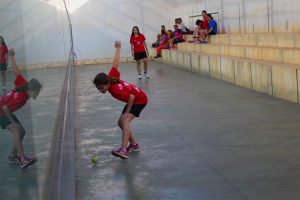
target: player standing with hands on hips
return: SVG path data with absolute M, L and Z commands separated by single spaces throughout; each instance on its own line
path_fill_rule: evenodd
M 148 62 L 147 55 L 149 55 L 147 46 L 145 40 L 146 42 L 146 39 L 144 35 L 140 33 L 139 28 L 136 26 L 134 26 L 132 30 L 131 39 L 130 37 L 131 49 L 132 55 L 134 56 L 134 60 L 136 60 L 137 66 L 138 75 L 138 79 L 142 79 L 141 70 L 141 60 L 143 60 L 144 68 L 144 75 L 146 78 L 150 78 L 150 76 L 147 71 L 148 69 Z
M 139 151 L 139 146 L 136 141 L 131 130 L 130 124 L 133 119 L 139 116 L 141 112 L 147 104 L 148 100 L 147 96 L 142 90 L 135 86 L 131 84 L 120 79 L 120 73 L 118 70 L 120 55 L 121 44 L 119 41 L 115 41 L 115 47 L 116 49 L 114 58 L 110 72 L 108 74 L 102 73 L 97 74 L 93 82 L 96 87 L 101 93 L 105 93 L 108 91 L 115 98 L 126 103 L 126 104 L 118 121 L 118 125 L 122 131 L 122 143 L 121 147 L 115 148 L 111 152 L 114 156 L 119 157 L 123 159 L 128 159 L 128 153 L 134 151 Z

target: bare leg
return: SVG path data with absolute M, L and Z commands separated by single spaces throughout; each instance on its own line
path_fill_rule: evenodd
M 137 65 L 137 70 L 139 75 L 141 75 L 141 60 L 138 60 L 136 61 Z
M 2 87 L 5 87 L 6 83 L 6 76 L 5 71 L 1 71 L 2 83 Z
M 144 72 L 147 73 L 148 65 L 148 59 L 146 58 L 143 59 L 144 68 Z
M 174 46 L 173 42 L 174 40 L 175 39 L 170 39 L 169 42 L 171 48 L 175 47 Z
M 24 152 L 22 143 L 22 139 L 24 136 L 22 138 L 22 127 L 18 125 L 14 124 L 10 124 L 7 128 L 12 134 L 13 138 L 13 143 L 18 154 L 18 155 L 21 159 L 21 161 L 24 157 Z M 14 152 L 14 149 L 13 150 Z
M 129 140 L 130 144 L 134 144 L 133 145 L 137 143 L 134 137 L 133 136 L 132 132 L 130 129 Z M 121 122 L 122 114 L 120 118 L 118 121 L 118 125 L 121 129 L 123 132 L 122 120 Z
M 22 125 L 20 125 L 20 138 L 22 143 L 24 137 L 26 133 L 26 132 Z M 17 154 L 17 150 L 14 144 L 13 145 L 12 151 L 11 155 L 16 155 Z
M 135 141 L 135 139 L 134 141 L 133 135 L 131 131 L 130 123 L 135 117 L 135 116 L 129 113 L 125 118 L 124 114 L 121 119 L 122 127 L 122 148 L 125 149 L 127 148 L 130 136 L 131 133 L 131 139 L 133 139 L 133 145 Z

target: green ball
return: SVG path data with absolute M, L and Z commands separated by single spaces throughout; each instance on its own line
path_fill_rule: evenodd
M 94 156 L 91 158 L 91 162 L 94 164 L 98 163 L 97 162 L 97 158 L 98 157 Z

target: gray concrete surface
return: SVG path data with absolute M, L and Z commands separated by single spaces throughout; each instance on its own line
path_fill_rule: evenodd
M 132 123 L 132 128 L 141 148 L 140 153 L 132 153 L 127 161 L 121 160 L 112 156 L 110 150 L 121 143 L 121 133 L 117 125 L 117 120 L 125 104 L 114 99 L 109 94 L 101 95 L 92 84 L 92 80 L 96 73 L 109 71 L 110 65 L 78 67 L 77 95 L 77 171 L 78 199 L 134 199 L 138 200 L 147 199 L 167 199 L 228 200 L 246 199 L 257 200 L 293 200 L 300 199 L 300 161 L 299 157 L 300 149 L 300 114 L 299 105 L 288 102 L 213 79 L 177 69 L 167 65 L 152 62 L 150 68 L 151 79 L 139 81 L 136 78 L 135 64 L 120 64 L 121 78 L 135 84 L 143 89 L 149 95 L 149 103 L 139 118 Z M 98 158 L 97 165 L 92 165 L 90 159 L 95 154 Z
M 23 142 L 25 153 L 28 155 L 35 155 L 39 161 L 36 164 L 25 170 L 21 170 L 19 164 L 9 164 L 6 157 L 11 153 L 12 142 L 11 135 L 8 131 L 0 129 L 0 200 L 31 200 L 40 199 L 45 174 L 47 166 L 50 143 L 54 128 L 63 79 L 65 71 L 63 68 L 59 69 L 34 70 L 23 72 L 26 78 L 36 78 L 40 80 L 43 85 L 43 89 L 36 100 L 31 100 L 22 108 L 15 113 L 26 130 L 26 135 Z M 14 76 L 11 72 L 7 73 L 8 83 L 8 88 L 12 89 L 13 87 Z

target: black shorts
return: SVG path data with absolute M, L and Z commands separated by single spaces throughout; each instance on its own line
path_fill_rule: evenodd
M 1 116 L 0 119 L 0 126 L 3 128 L 1 129 L 6 129 L 11 123 L 9 119 L 4 115 L 5 116 Z M 13 119 L 18 123 L 20 123 L 16 116 L 13 114 L 12 115 Z
M 7 69 L 7 64 L 5 63 L 1 63 L 0 66 L 0 71 L 6 71 Z
M 130 111 L 128 112 L 134 115 L 135 117 L 139 117 L 139 116 L 141 112 L 145 107 L 147 104 L 133 104 Z M 126 104 L 122 112 L 123 115 L 125 113 L 127 108 L 127 104 Z
M 140 60 L 146 58 L 147 58 L 147 56 L 146 52 L 142 52 L 138 53 L 134 53 L 134 60 Z

